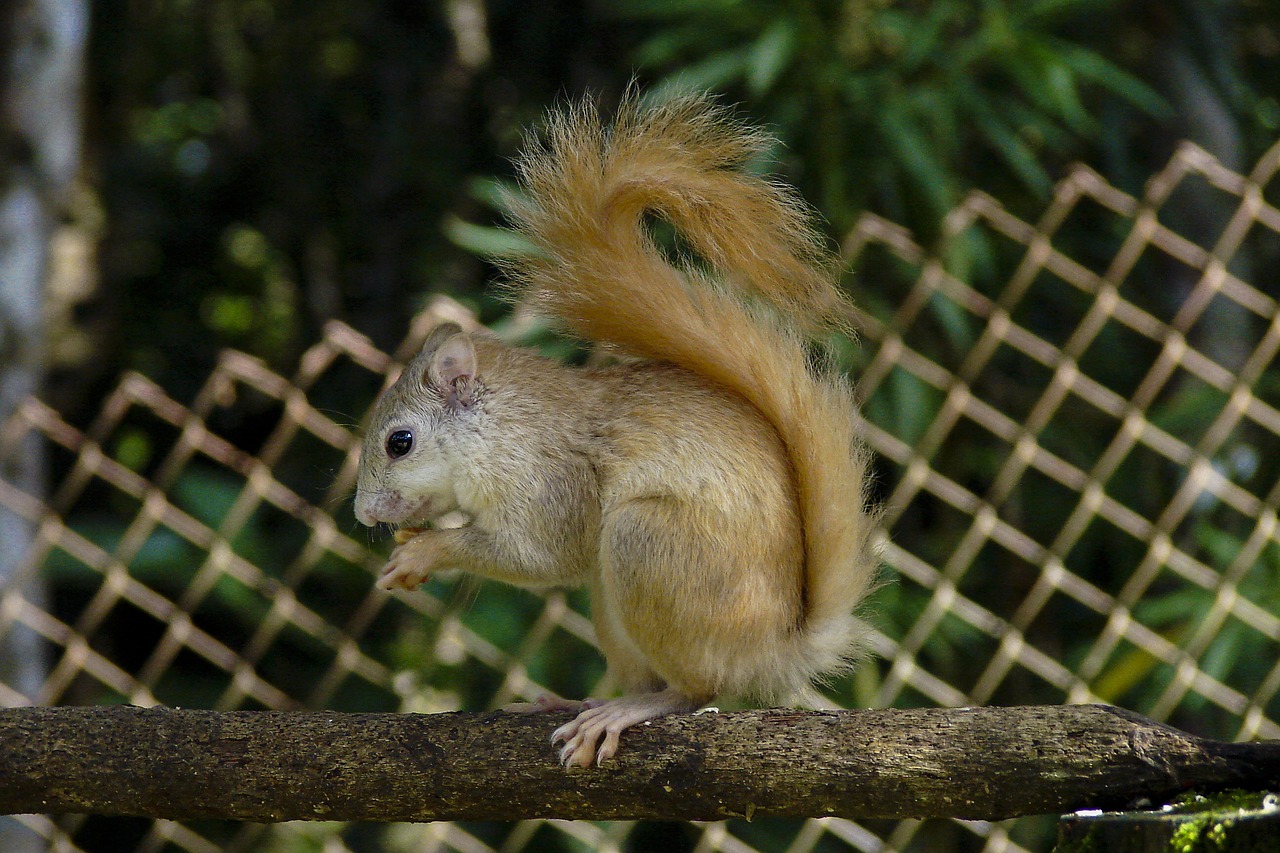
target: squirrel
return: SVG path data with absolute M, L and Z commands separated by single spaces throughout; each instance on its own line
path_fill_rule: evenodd
M 813 682 L 848 667 L 861 637 L 855 609 L 874 583 L 878 556 L 867 492 L 869 457 L 858 435 L 854 395 L 846 379 L 813 355 L 808 339 L 842 325 L 849 306 L 838 287 L 838 263 L 814 224 L 815 216 L 795 192 L 747 168 L 773 141 L 763 131 L 743 126 L 708 95 L 690 95 L 652 104 L 630 93 L 608 127 L 589 101 L 563 107 L 515 161 L 521 193 L 512 197 L 512 225 L 535 250 L 504 263 L 508 288 L 570 333 L 623 354 L 626 359 L 603 366 L 568 366 L 447 322 L 437 327 L 373 410 L 362 448 L 354 510 L 361 523 L 401 528 L 378 585 L 413 590 L 438 570 L 453 568 L 527 587 L 588 585 L 597 641 L 624 696 L 607 701 L 542 698 L 517 710 L 570 709 L 580 712 L 552 735 L 563 765 L 588 767 L 614 756 L 623 729 L 664 715 L 697 710 L 723 694 L 783 703 L 811 693 Z M 696 258 L 674 259 L 654 241 L 649 217 L 670 223 Z M 470 520 L 462 528 L 428 529 L 426 523 L 457 510 Z

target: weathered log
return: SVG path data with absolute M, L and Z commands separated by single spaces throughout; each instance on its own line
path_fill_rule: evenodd
M 505 713 L 359 714 L 312 712 L 222 712 L 130 707 L 0 709 L 0 813 L 87 813 L 181 819 L 217 817 L 265 822 L 308 819 L 402 821 L 541 818 L 706 820 L 773 815 L 867 818 L 950 817 L 993 820 L 1029 814 L 1124 806 L 1140 798 L 1161 799 L 1186 789 L 1265 788 L 1280 785 L 1280 742 L 1233 744 L 1204 740 L 1115 708 L 1097 705 L 820 712 L 773 710 L 674 716 L 627 731 L 617 758 L 596 769 L 567 771 L 559 765 L 548 734 L 568 717 L 557 713 L 524 716 Z

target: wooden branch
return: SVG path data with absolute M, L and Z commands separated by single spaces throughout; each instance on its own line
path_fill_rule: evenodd
M 222 712 L 117 706 L 85 708 L 17 708 L 0 710 L 0 813 L 88 813 L 182 819 L 217 817 L 265 822 L 308 819 L 402 821 L 542 818 L 707 820 L 774 815 L 868 818 L 946 817 L 993 819 L 1090 807 L 1122 807 L 1139 797 L 1160 798 L 1187 789 L 1280 786 L 1280 742 L 1233 744 L 1206 741 L 1109 706 L 1084 706 L 810 712 L 778 710 L 675 716 L 625 732 L 619 756 L 600 769 L 565 771 L 547 738 L 567 714 L 352 714 L 305 712 Z

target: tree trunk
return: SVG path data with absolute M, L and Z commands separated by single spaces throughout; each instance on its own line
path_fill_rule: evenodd
M 0 5 L 0 430 L 41 384 L 44 350 L 42 314 L 51 236 L 80 164 L 80 90 L 88 15 L 85 0 L 17 0 Z M 34 522 L 0 506 L 0 589 L 15 590 L 32 606 L 44 610 L 45 591 L 34 567 L 25 563 L 35 528 Z M 0 635 L 0 685 L 34 702 L 46 672 L 45 649 L 38 635 L 19 619 Z M 44 491 L 42 448 L 34 433 L 13 432 L 22 437 L 10 445 L 0 431 L 0 478 L 27 494 L 42 498 Z M 10 821 L 0 821 L 0 849 L 7 851 L 37 850 L 44 846 L 31 832 Z

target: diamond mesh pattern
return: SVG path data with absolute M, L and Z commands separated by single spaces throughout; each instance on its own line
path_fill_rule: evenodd
M 874 659 L 829 692 L 834 705 L 1113 702 L 1210 737 L 1280 738 L 1280 364 L 1280 319 L 1273 281 L 1256 259 L 1280 257 L 1279 145 L 1248 175 L 1235 175 L 1196 147 L 1184 146 L 1136 199 L 1083 166 L 1070 173 L 1034 224 L 977 192 L 942 222 L 942 253 L 930 252 L 892 222 L 866 215 L 842 246 L 863 306 L 857 362 L 867 438 L 877 454 L 889 536 L 886 585 L 872 604 Z M 39 436 L 58 475 L 43 499 L 0 477 L 0 508 L 24 520 L 31 536 L 0 590 L 0 641 L 32 631 L 53 651 L 36 695 L 0 677 L 0 705 L 112 702 L 246 708 L 438 711 L 489 707 L 549 690 L 575 695 L 606 690 L 580 593 L 539 594 L 437 579 L 415 595 L 387 595 L 369 582 L 388 546 L 356 528 L 349 505 L 358 456 L 354 429 L 327 410 L 327 388 L 353 383 L 372 396 L 441 318 L 475 325 L 463 308 L 440 298 L 418 317 L 399 352 L 384 354 L 347 326 L 332 323 L 288 378 L 237 352 L 227 352 L 192 402 L 177 401 L 143 375 L 125 375 L 83 430 L 33 398 L 0 428 L 0 464 L 11 460 Z M 58 850 L 615 850 L 654 847 L 699 850 L 1024 850 L 1044 847 L 1046 821 L 1013 823 L 817 820 L 684 826 L 550 822 L 363 827 L 326 824 L 273 827 L 29 816 L 15 819 Z M 247 416 L 272 424 L 261 446 L 244 448 L 225 437 Z M 1202 206 L 1223 212 L 1212 227 L 1182 225 Z

